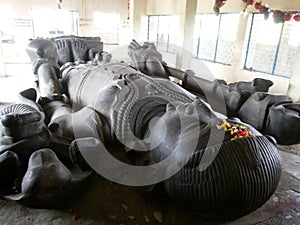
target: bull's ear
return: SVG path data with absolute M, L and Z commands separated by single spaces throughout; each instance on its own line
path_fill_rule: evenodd
M 36 102 L 37 98 L 37 93 L 35 89 L 34 88 L 30 88 L 25 90 L 21 92 L 20 92 L 18 97 L 21 98 L 22 98 Z

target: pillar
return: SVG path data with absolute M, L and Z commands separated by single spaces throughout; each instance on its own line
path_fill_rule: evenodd
M 231 80 L 237 80 L 237 81 L 241 80 L 240 74 L 242 69 L 244 69 L 245 57 L 246 52 L 245 49 L 244 49 L 247 43 L 248 39 L 246 36 L 247 35 L 247 28 L 248 20 L 253 18 L 249 15 L 245 18 L 243 18 L 243 15 L 240 15 L 239 22 L 235 44 L 234 53 L 233 51 L 232 66 L 233 70 Z
M 297 62 L 300 62 L 300 42 L 297 49 L 295 63 L 293 67 L 293 73 L 291 78 L 290 81 L 287 93 L 288 97 L 292 99 L 294 101 L 300 101 L 300 64 Z
M 176 56 L 176 68 L 178 69 L 185 70 L 189 68 L 190 68 L 192 58 L 193 44 L 193 34 L 195 22 L 195 17 L 197 9 L 197 0 L 182 0 L 182 8 L 183 10 L 180 17 L 179 26 L 179 32 L 177 44 L 178 46 Z
M 3 53 L 2 48 L 2 33 L 0 30 L 0 76 L 6 76 L 5 65 Z
M 142 42 L 147 40 L 147 36 L 148 18 L 146 14 L 147 2 L 147 0 L 131 0 L 131 4 L 133 21 L 133 38 L 137 40 Z

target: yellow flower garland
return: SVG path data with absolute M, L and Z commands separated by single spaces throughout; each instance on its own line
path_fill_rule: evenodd
M 230 124 L 228 121 L 224 120 L 223 119 L 223 123 L 221 125 L 217 125 L 218 130 L 219 129 L 223 129 L 226 132 L 230 132 L 230 133 L 233 137 L 229 140 L 234 140 L 240 138 L 251 136 L 255 136 L 254 135 L 251 131 L 250 132 L 246 126 L 237 124 Z

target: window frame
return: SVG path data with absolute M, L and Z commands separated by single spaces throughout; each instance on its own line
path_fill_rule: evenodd
M 47 7 L 48 8 L 42 7 L 38 7 L 36 8 L 30 8 L 30 11 L 33 29 L 33 37 L 54 37 L 64 35 L 78 35 L 79 31 L 79 11 L 75 10 L 55 9 Z M 67 25 L 58 20 L 60 15 L 67 16 L 69 20 L 70 24 Z M 50 18 L 41 21 L 39 15 L 39 14 L 43 14 L 50 15 Z M 45 28 L 44 24 L 49 23 L 49 19 L 53 22 L 45 29 L 41 32 L 38 30 L 42 27 Z M 68 29 L 67 30 L 64 28 L 68 27 Z
M 113 12 L 114 13 L 107 13 L 100 11 L 95 11 L 93 15 L 93 16 L 94 23 L 93 30 L 96 35 L 96 36 L 100 36 L 102 42 L 106 49 L 112 50 L 120 45 L 120 35 L 121 19 L 121 15 L 122 14 Z M 97 23 L 94 21 L 104 21 L 104 19 L 108 14 L 110 18 L 111 17 L 115 17 L 114 19 L 114 23 L 113 28 L 105 23 L 104 25 L 101 23 Z M 98 18 L 100 17 L 101 19 Z
M 244 58 L 243 69 L 249 71 L 250 71 L 267 74 L 274 76 L 282 77 L 287 78 L 291 78 L 292 74 L 289 75 L 288 74 L 286 75 L 276 72 L 276 70 L 280 65 L 277 64 L 282 44 L 284 30 L 285 28 L 285 22 L 281 23 L 278 24 L 281 24 L 279 37 L 277 41 L 275 53 L 273 60 L 272 68 L 271 72 L 266 71 L 259 69 L 253 69 L 252 67 L 248 68 L 247 65 L 248 61 L 249 53 L 251 50 L 250 48 L 252 35 L 253 33 L 253 26 L 256 14 L 257 15 L 262 15 L 259 13 L 252 13 L 251 16 L 250 20 L 251 20 L 248 28 L 248 32 L 245 41 L 246 41 L 246 45 L 244 53 Z M 272 17 L 272 14 L 270 14 L 269 19 L 273 18 Z M 290 68 L 291 72 L 292 73 L 293 68 Z
M 213 60 L 207 59 L 208 58 L 203 58 L 201 57 L 200 42 L 201 42 L 200 39 L 201 39 L 200 34 L 193 41 L 194 46 L 196 46 L 197 46 L 195 50 L 193 47 L 193 57 L 197 59 L 214 63 L 222 64 L 223 65 L 232 66 L 232 62 L 228 63 L 219 61 L 217 58 L 219 46 L 220 41 L 222 40 L 220 37 L 221 26 L 222 20 L 222 16 L 232 14 L 230 15 L 234 15 L 239 16 L 240 13 L 220 13 L 218 16 L 218 25 L 216 39 L 213 54 L 214 55 Z M 213 13 L 199 13 L 194 16 L 208 15 L 217 16 Z M 195 24 L 195 29 L 196 27 L 197 26 L 202 26 L 199 24 Z M 236 36 L 234 41 L 233 42 L 235 46 L 236 38 L 237 38 Z M 238 31 L 239 21 L 238 23 L 236 28 Z M 232 53 L 230 62 L 231 61 L 233 57 L 233 53 Z M 196 41 L 196 45 L 195 45 L 195 41 Z M 233 50 L 235 47 L 234 45 Z
M 174 51 L 169 50 L 172 48 L 170 47 L 172 44 L 174 45 L 175 43 L 171 43 L 170 40 L 170 32 L 167 33 L 168 37 L 167 35 L 166 47 L 166 51 L 165 49 L 160 49 L 159 42 L 160 44 L 159 37 L 159 27 L 160 22 L 159 21 L 161 17 L 165 17 L 180 16 L 177 14 L 169 14 L 167 15 L 148 15 L 148 19 L 147 36 L 147 40 L 150 42 L 154 42 L 154 43 L 157 47 L 159 51 L 166 52 L 172 54 L 176 54 L 176 50 Z M 158 25 L 156 29 L 156 40 L 154 41 L 149 39 L 150 37 L 150 23 L 151 17 L 157 17 L 158 19 L 157 25 L 158 23 Z

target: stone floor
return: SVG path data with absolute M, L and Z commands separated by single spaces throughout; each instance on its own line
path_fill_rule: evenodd
M 5 77 L 1 76 L 0 77 L 0 102 L 14 102 L 18 93 L 24 90 L 33 86 L 34 78 L 35 78 L 31 71 L 31 67 L 30 69 L 26 64 L 23 71 L 20 71 L 20 69 L 16 70 L 20 72 L 16 73 L 18 74 L 12 73 L 14 75 L 9 75 Z
M 154 199 L 145 198 L 140 195 L 136 188 L 115 184 L 100 177 L 95 177 L 87 187 L 84 193 L 70 201 L 63 206 L 59 210 L 39 209 L 34 209 L 25 207 L 13 202 L 0 200 L 0 224 L 15 225 L 27 225 L 31 224 L 40 225 L 64 225 L 68 224 L 85 225 L 146 225 L 150 224 L 179 225 L 250 225 L 254 224 L 261 225 L 300 225 L 300 156 L 286 152 L 280 151 L 283 169 L 281 179 L 277 190 L 267 203 L 253 213 L 233 221 L 221 221 L 207 220 L 198 217 L 173 204 L 169 199 L 163 197 Z

